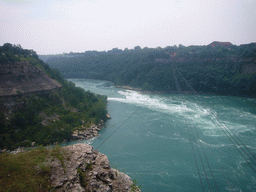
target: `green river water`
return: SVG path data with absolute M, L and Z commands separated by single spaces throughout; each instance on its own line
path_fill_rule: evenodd
M 100 136 L 90 140 L 71 142 L 67 144 L 73 144 L 79 142 L 89 143 L 96 148 L 118 128 L 121 128 L 113 134 L 98 150 L 108 156 L 111 166 L 118 169 L 137 181 L 143 191 L 176 191 L 174 192 L 192 191 L 256 191 L 256 103 L 256 99 L 227 96 L 203 95 L 154 94 L 144 94 L 129 90 L 122 89 L 114 87 L 112 83 L 106 81 L 77 79 L 70 79 L 78 86 L 96 93 L 108 96 L 108 112 L 112 118 L 106 122 L 105 126 L 100 132 Z

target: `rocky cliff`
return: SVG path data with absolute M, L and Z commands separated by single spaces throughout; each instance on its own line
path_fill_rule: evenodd
M 46 73 L 27 62 L 14 62 L 12 63 L 4 63 L 0 64 L 0 96 L 1 98 L 5 97 L 16 96 L 20 94 L 25 95 L 33 93 L 39 94 L 40 93 L 46 93 L 50 91 L 61 87 L 62 85 L 58 82 L 55 80 L 50 78 Z
M 100 153 L 91 146 L 86 144 L 77 144 L 61 148 L 65 160 L 61 162 L 60 160 L 56 159 L 53 161 L 49 162 L 51 167 L 50 181 L 51 181 L 53 187 L 56 187 L 54 191 L 88 191 L 107 192 L 114 191 L 118 192 L 129 191 L 141 191 L 138 187 L 134 185 L 130 177 L 127 175 L 117 170 L 110 167 L 108 159 L 106 155 Z

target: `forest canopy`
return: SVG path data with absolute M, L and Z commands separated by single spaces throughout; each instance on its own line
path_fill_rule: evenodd
M 55 55 L 49 55 L 39 56 L 43 59 L 52 67 L 59 70 L 65 78 L 87 78 L 107 80 L 111 81 L 117 85 L 127 85 L 140 88 L 144 90 L 167 92 L 173 93 L 178 92 L 175 82 L 175 75 L 180 85 L 182 92 L 188 92 L 189 90 L 182 76 L 187 80 L 194 89 L 201 93 L 211 93 L 225 95 L 256 96 L 256 65 L 255 61 L 256 57 L 256 43 L 237 46 L 227 42 L 213 42 L 206 46 L 190 46 L 186 47 L 180 44 L 179 46 L 168 46 L 164 48 L 159 47 L 155 48 L 141 48 L 137 46 L 133 49 L 122 49 L 115 48 L 109 51 L 88 51 L 81 53 L 74 53 Z

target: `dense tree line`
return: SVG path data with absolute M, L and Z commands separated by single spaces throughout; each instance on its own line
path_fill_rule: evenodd
M 26 49 L 24 49 L 20 46 L 22 45 L 13 45 L 9 43 L 6 43 L 2 46 L 0 46 L 0 63 L 12 62 L 21 61 L 23 57 L 27 58 L 28 57 L 33 57 L 37 59 L 38 59 L 38 57 L 35 51 Z
M 31 64 L 45 71 L 50 77 L 59 81 L 62 85 L 61 89 L 48 94 L 24 96 L 20 95 L 16 100 L 24 105 L 8 114 L 4 106 L 4 103 L 0 103 L 0 148 L 16 148 L 19 146 L 30 146 L 32 142 L 36 142 L 37 145 L 43 144 L 44 145 L 65 140 L 70 140 L 74 129 L 78 129 L 82 126 L 89 126 L 93 123 L 97 124 L 106 120 L 106 100 L 107 100 L 106 96 L 98 95 L 75 86 L 75 84 L 69 81 L 65 80 L 61 74 L 56 69 L 52 69 L 35 55 L 35 51 L 32 51 L 28 54 L 23 54 L 22 48 L 5 44 L 1 49 L 3 55 L 11 55 L 18 59 L 14 60 L 10 56 L 3 62 L 27 61 Z M 48 124 L 44 125 L 41 122 L 49 117 Z M 8 49 L 4 48 L 8 45 Z
M 188 91 L 188 87 L 176 70 L 180 72 L 198 92 L 207 93 L 252 96 L 256 96 L 256 80 L 255 71 L 251 73 L 247 73 L 243 72 L 243 67 L 250 65 L 255 66 L 256 50 L 256 44 L 254 43 L 238 46 L 230 44 L 224 45 L 218 42 L 214 42 L 206 46 L 190 46 L 186 47 L 182 45 L 174 46 L 151 48 L 146 47 L 142 49 L 138 46 L 133 49 L 127 49 L 123 50 L 115 48 L 107 52 L 87 51 L 83 53 L 72 53 L 59 55 L 43 56 L 48 64 L 52 67 L 59 70 L 66 78 L 88 78 L 109 80 L 118 85 L 128 85 L 141 88 L 145 90 L 167 92 L 176 92 L 177 90 L 174 79 L 174 71 L 176 71 L 176 75 L 183 91 Z

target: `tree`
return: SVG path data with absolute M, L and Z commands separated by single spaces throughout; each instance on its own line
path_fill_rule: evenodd
M 139 46 L 135 46 L 134 49 L 136 51 L 141 50 L 141 47 Z

